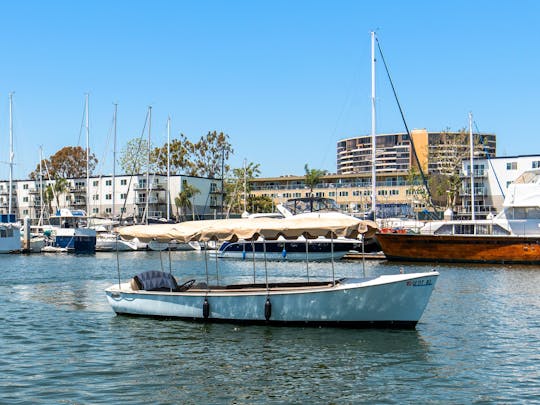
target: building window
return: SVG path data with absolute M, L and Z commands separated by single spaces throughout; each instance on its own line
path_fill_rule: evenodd
M 23 184 L 23 189 L 26 190 L 30 187 L 29 186 L 28 184 Z
M 28 209 L 24 209 L 23 211 L 23 215 L 28 215 L 29 214 L 29 210 Z
M 533 169 L 540 168 L 540 161 L 533 161 L 532 163 L 532 167 Z
M 93 181 L 93 186 L 96 187 L 99 185 L 99 181 L 98 180 L 94 180 L 96 181 Z
M 105 212 L 108 214 L 112 213 L 112 208 L 107 208 L 106 207 Z
M 347 197 L 349 195 L 348 191 L 341 191 L 340 193 L 339 191 L 339 196 L 342 197 Z
M 29 200 L 29 198 L 27 197 L 23 197 L 23 202 L 28 202 Z
M 112 194 L 106 194 L 105 197 L 106 200 L 112 200 Z
M 120 184 L 124 186 L 127 185 L 127 179 L 121 179 Z
M 96 194 L 92 196 L 92 199 L 95 201 L 99 200 L 99 194 Z
M 332 192 L 329 192 L 329 197 L 335 197 L 336 193 L 334 191 L 330 191 Z
M 126 213 L 126 208 L 124 207 L 121 208 L 121 213 Z
M 106 180 L 106 184 L 104 185 L 108 186 L 111 186 L 112 184 L 112 180 Z
M 509 170 L 517 170 L 517 162 L 508 162 L 506 165 L 506 169 Z
M 92 213 L 97 214 L 99 211 L 99 209 L 97 208 L 93 208 L 92 211 Z
M 127 193 L 121 193 L 120 195 L 120 199 L 127 199 Z

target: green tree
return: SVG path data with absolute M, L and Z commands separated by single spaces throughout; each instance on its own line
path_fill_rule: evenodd
M 60 196 L 68 191 L 69 187 L 69 184 L 67 180 L 63 178 L 57 178 L 52 186 L 53 194 L 56 201 L 56 205 L 59 210 L 60 207 Z
M 52 212 L 52 202 L 54 199 L 54 191 L 53 186 L 54 185 L 51 184 L 47 185 L 43 192 L 44 205 L 45 204 L 47 204 L 49 216 Z
M 181 218 L 186 221 L 186 210 L 190 209 L 192 213 L 192 219 L 195 220 L 195 212 L 193 208 L 193 200 L 194 196 L 200 193 L 200 190 L 196 187 L 188 183 L 185 179 L 182 183 L 182 190 L 174 200 L 177 211 L 177 219 Z
M 170 140 L 170 155 L 169 162 L 171 174 L 192 173 L 194 169 L 194 165 L 191 159 L 193 154 L 194 146 L 187 138 L 184 134 L 180 134 L 179 138 Z M 156 165 L 157 173 L 164 174 L 167 172 L 167 156 L 168 150 L 166 142 L 162 147 L 158 147 L 153 150 L 153 154 Z
M 246 204 L 248 207 L 252 206 L 247 203 L 249 199 L 251 190 L 251 180 L 261 175 L 260 164 L 256 164 L 252 162 L 245 164 L 245 167 L 232 169 L 232 176 L 228 176 L 225 186 L 226 194 L 226 203 L 229 208 L 229 212 L 233 212 L 240 213 L 244 211 L 244 207 L 243 200 L 245 191 L 246 199 Z
M 274 202 L 270 197 L 266 196 L 257 196 L 249 195 L 247 201 L 247 206 L 251 213 L 268 213 L 273 212 L 274 206 Z
M 156 153 L 154 150 L 150 156 L 150 167 L 148 167 L 148 157 L 149 149 L 147 140 L 140 137 L 138 138 L 134 138 L 128 141 L 120 153 L 119 163 L 121 168 L 125 174 L 140 174 L 146 172 L 147 170 L 151 173 L 156 173 Z
M 309 167 L 307 163 L 306 163 L 304 168 L 305 170 L 305 184 L 310 190 L 310 196 L 311 196 L 315 187 L 321 180 L 321 179 L 327 172 L 326 170 L 314 169 L 309 169 Z
M 463 127 L 456 133 L 452 133 L 447 129 L 441 132 L 441 142 L 435 147 L 431 148 L 429 152 L 429 158 L 430 162 L 437 162 L 437 168 L 430 171 L 428 182 L 434 204 L 442 207 L 446 207 L 455 210 L 459 199 L 460 189 L 462 186 L 461 173 L 463 165 L 463 160 L 470 158 L 470 146 L 469 131 Z M 478 137 L 474 137 L 473 142 L 473 146 L 474 152 L 482 153 L 483 149 Z
M 43 178 L 81 178 L 86 177 L 87 167 L 87 163 L 86 150 L 79 146 L 75 147 L 67 146 L 58 151 L 47 159 L 41 161 L 42 174 Z M 89 175 L 91 176 L 98 162 L 94 154 L 90 152 L 88 160 Z M 38 179 L 40 176 L 40 165 L 38 162 L 36 169 L 28 175 L 32 179 Z
M 193 175 L 212 178 L 222 177 L 230 169 L 226 163 L 230 155 L 234 152 L 229 140 L 229 136 L 221 132 L 213 131 L 200 138 L 198 142 L 193 145 L 193 149 L 190 151 L 193 165 L 190 169 L 189 175 Z M 222 165 L 224 168 L 222 172 Z

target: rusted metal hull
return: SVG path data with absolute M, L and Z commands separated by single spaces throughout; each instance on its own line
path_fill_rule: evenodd
M 471 263 L 503 263 L 540 264 L 540 237 L 498 236 L 474 235 L 432 235 L 380 233 L 376 236 L 388 260 L 401 261 L 448 262 Z

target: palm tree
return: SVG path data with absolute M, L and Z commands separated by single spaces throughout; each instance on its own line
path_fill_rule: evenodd
M 49 216 L 52 212 L 52 204 L 51 204 L 54 198 L 54 194 L 53 185 L 49 184 L 45 189 L 43 193 L 44 204 L 47 204 L 48 210 L 48 211 Z
M 53 186 L 53 191 L 56 202 L 57 208 L 58 209 L 60 208 L 60 204 L 59 199 L 61 194 L 63 194 L 67 191 L 69 187 L 67 186 L 69 185 L 68 181 L 64 178 L 57 178 Z
M 312 196 L 314 187 L 319 183 L 321 179 L 327 172 L 326 170 L 314 169 L 309 169 L 307 162 L 304 167 L 305 171 L 305 184 L 310 190 L 310 196 Z
M 199 189 L 192 185 L 188 184 L 185 179 L 182 184 L 182 190 L 174 200 L 177 211 L 177 218 L 181 216 L 185 221 L 185 213 L 184 209 L 191 209 L 193 221 L 195 218 L 195 213 L 193 209 L 193 202 L 192 200 L 195 195 L 200 193 Z

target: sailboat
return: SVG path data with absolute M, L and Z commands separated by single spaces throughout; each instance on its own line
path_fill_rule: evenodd
M 115 201 L 116 194 L 115 190 L 116 182 L 116 162 L 117 126 L 117 109 L 118 105 L 114 103 L 113 128 L 113 164 L 112 187 L 112 208 L 111 213 L 112 219 L 108 219 L 102 220 L 92 219 L 92 228 L 96 230 L 96 243 L 95 250 L 100 252 L 119 251 L 129 251 L 138 250 L 138 244 L 134 241 L 123 241 L 113 229 L 120 224 L 114 220 L 115 216 Z
M 13 93 L 9 93 L 9 113 L 10 121 L 9 142 L 10 146 L 9 159 L 9 168 L 8 213 L 6 214 L 0 214 L 0 253 L 6 253 L 19 252 L 21 249 L 21 235 L 20 224 L 16 219 L 16 215 L 12 213 L 13 185 L 13 161 L 14 157 L 13 146 L 13 130 L 12 107 L 12 99 Z
M 96 231 L 88 227 L 89 195 L 89 126 L 89 97 L 87 93 L 85 98 L 86 138 L 86 198 L 87 210 L 80 210 L 58 207 L 54 215 L 50 216 L 48 225 L 43 226 L 44 234 L 49 236 L 51 242 L 41 250 L 45 252 L 60 252 L 91 253 L 95 253 L 96 235 Z

